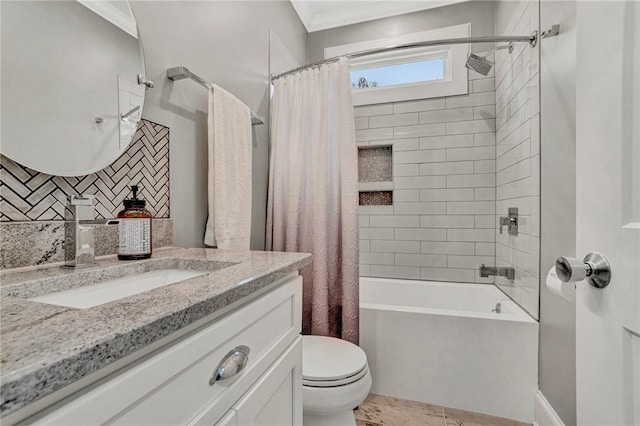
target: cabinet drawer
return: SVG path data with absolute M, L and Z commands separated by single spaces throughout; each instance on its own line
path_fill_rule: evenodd
M 141 425 L 169 425 L 186 424 L 205 407 L 217 400 L 221 418 L 233 404 L 285 349 L 297 336 L 300 330 L 299 309 L 302 277 L 295 277 L 250 303 L 183 338 L 163 348 L 124 371 L 109 377 L 102 383 L 42 418 L 37 423 L 72 425 L 76 424 L 99 423 Z M 230 350 L 239 345 L 246 345 L 250 350 L 248 361 L 244 370 L 231 378 L 209 385 L 210 377 L 220 362 Z

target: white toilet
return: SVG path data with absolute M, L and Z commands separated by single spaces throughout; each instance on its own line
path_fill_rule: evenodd
M 352 410 L 362 403 L 369 393 L 372 382 L 365 352 L 359 347 L 349 342 L 335 338 L 304 335 L 303 339 L 303 406 L 304 426 L 355 426 L 355 419 Z

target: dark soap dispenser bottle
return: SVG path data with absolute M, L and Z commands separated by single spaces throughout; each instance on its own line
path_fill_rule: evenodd
M 146 201 L 142 200 L 137 197 L 138 188 L 137 184 L 130 187 L 134 196 L 130 199 L 124 199 L 124 210 L 120 211 L 117 216 L 119 220 L 119 244 L 117 253 L 120 260 L 133 260 L 150 258 L 152 254 L 151 232 L 152 230 L 152 215 L 146 208 Z

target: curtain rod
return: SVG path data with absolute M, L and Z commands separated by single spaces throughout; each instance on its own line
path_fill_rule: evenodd
M 496 43 L 507 42 L 526 42 L 535 47 L 538 37 L 538 32 L 534 30 L 530 36 L 487 36 L 463 38 L 443 39 L 403 44 L 382 48 L 371 49 L 322 60 L 318 61 L 272 76 L 271 82 L 285 76 L 310 68 L 316 67 L 324 64 L 334 62 L 343 57 L 349 59 L 361 57 L 369 55 L 388 52 L 400 49 L 405 49 L 434 46 L 458 44 L 477 43 L 488 43 L 492 42 Z
M 209 83 L 201 77 L 191 72 L 187 67 L 183 66 L 180 66 L 167 69 L 167 78 L 173 81 L 181 80 L 187 78 L 192 80 L 197 83 L 206 88 L 210 88 L 210 83 Z M 260 116 L 252 111 L 251 112 L 251 119 L 252 125 L 264 124 L 264 119 Z

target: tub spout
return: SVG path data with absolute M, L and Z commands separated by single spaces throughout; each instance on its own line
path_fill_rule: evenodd
M 515 280 L 515 269 L 512 267 L 488 267 L 482 264 L 479 269 L 480 277 L 501 276 L 505 277 L 510 280 Z

